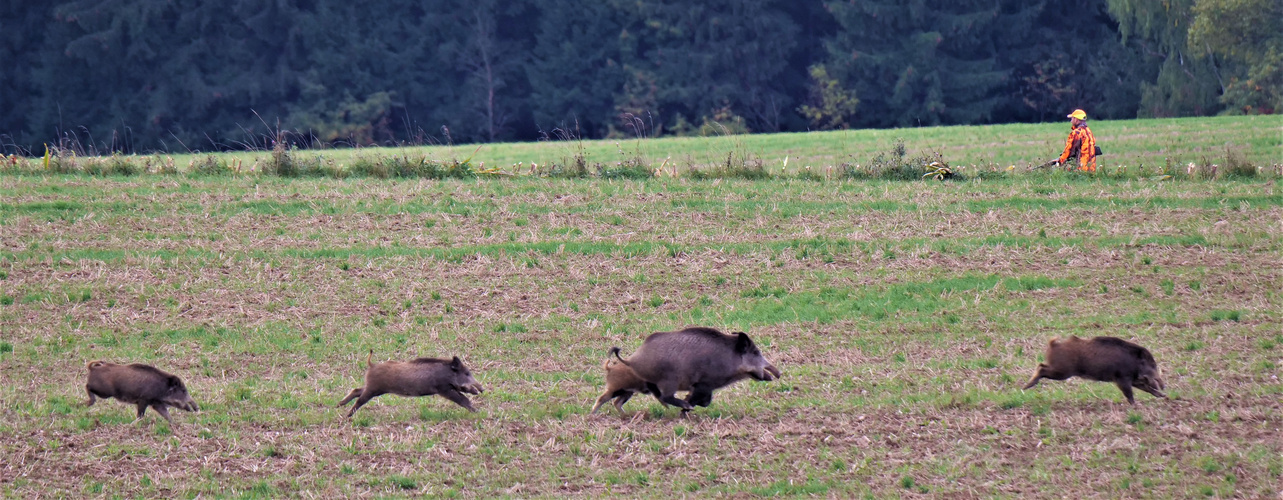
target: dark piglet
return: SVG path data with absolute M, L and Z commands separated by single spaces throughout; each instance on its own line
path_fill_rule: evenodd
M 762 381 L 770 381 L 780 377 L 780 371 L 763 357 L 759 349 L 746 333 L 725 334 L 715 329 L 703 327 L 691 327 L 680 331 L 655 333 L 649 336 L 632 356 L 627 359 L 619 358 L 621 362 L 633 369 L 639 377 L 647 382 L 648 391 L 663 403 L 681 408 L 684 414 L 696 406 L 709 406 L 712 400 L 713 391 L 747 378 Z M 675 397 L 675 391 L 690 390 L 684 401 Z M 617 347 L 611 351 L 619 356 Z
M 352 391 L 336 405 L 342 407 L 355 398 L 357 404 L 345 415 L 350 418 L 356 410 L 375 397 L 385 394 L 393 394 L 409 397 L 440 395 L 471 411 L 476 411 L 464 393 L 477 394 L 484 392 L 482 387 L 472 376 L 471 372 L 457 356 L 449 360 L 434 358 L 420 358 L 409 361 L 392 361 L 371 365 L 372 351 L 367 358 L 368 369 L 365 374 L 365 385 Z
M 647 383 L 637 375 L 633 369 L 625 365 L 622 361 L 608 358 L 603 365 L 605 372 L 606 388 L 604 392 L 597 400 L 590 413 L 595 413 L 603 404 L 614 399 L 613 403 L 618 412 L 623 414 L 623 405 L 636 393 L 648 393 Z M 618 357 L 618 348 L 612 348 L 611 353 Z
M 1040 379 L 1064 380 L 1076 376 L 1091 380 L 1115 383 L 1130 404 L 1134 404 L 1133 387 L 1162 398 L 1168 397 L 1162 392 L 1165 387 L 1160 371 L 1151 353 L 1143 347 L 1115 337 L 1097 337 L 1086 340 L 1072 336 L 1065 339 L 1052 338 L 1049 342 L 1046 355 L 1046 362 L 1039 365 L 1037 371 L 1023 389 L 1029 389 L 1038 383 Z
M 178 377 L 149 365 L 135 363 L 124 365 L 95 360 L 86 364 L 89 371 L 86 388 L 89 398 L 85 406 L 92 406 L 98 398 L 108 399 L 113 398 L 123 402 L 137 405 L 137 419 L 141 419 L 149 406 L 173 425 L 172 419 L 167 410 L 170 406 L 187 411 L 199 411 L 197 404 L 190 396 L 182 380 Z

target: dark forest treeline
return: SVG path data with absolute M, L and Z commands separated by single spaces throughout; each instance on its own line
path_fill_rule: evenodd
M 524 140 L 546 138 L 788 131 L 815 129 L 990 123 L 1059 119 L 1078 106 L 1099 118 L 1202 115 L 1223 112 L 1274 112 L 1283 102 L 1283 6 L 1276 0 L 1087 0 L 1079 2 L 1008 0 L 706 0 L 383 0 L 371 3 L 346 0 L 8 0 L 0 3 L 0 151 L 41 154 L 45 143 L 88 153 L 266 148 L 281 129 L 302 142 L 353 145 Z

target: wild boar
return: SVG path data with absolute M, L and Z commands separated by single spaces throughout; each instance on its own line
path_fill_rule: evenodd
M 342 407 L 355 398 L 357 403 L 346 415 L 349 419 L 354 412 L 373 398 L 385 394 L 393 394 L 409 397 L 440 395 L 471 411 L 476 411 L 464 393 L 481 394 L 484 390 L 457 356 L 450 360 L 434 358 L 420 358 L 405 362 L 395 361 L 372 364 L 372 349 L 367 361 L 364 387 L 353 389 L 337 406 Z
M 1134 404 L 1133 387 L 1162 398 L 1168 397 L 1162 392 L 1165 387 L 1160 371 L 1151 353 L 1143 347 L 1118 338 L 1102 336 L 1086 340 L 1073 336 L 1066 339 L 1053 338 L 1049 342 L 1046 354 L 1046 362 L 1039 364 L 1037 371 L 1023 389 L 1029 389 L 1038 383 L 1040 379 L 1064 380 L 1076 376 L 1091 380 L 1115 383 L 1130 404 Z
M 137 404 L 137 420 L 142 418 L 149 406 L 173 425 L 172 419 L 167 410 L 169 406 L 192 412 L 199 411 L 197 404 L 190 396 L 181 378 L 148 365 L 135 363 L 123 365 L 96 360 L 88 363 L 88 380 L 85 387 L 89 397 L 86 406 L 92 406 L 98 398 L 108 399 L 113 398 L 123 402 Z
M 623 405 L 636 393 L 648 393 L 647 383 L 638 376 L 635 371 L 618 360 L 608 358 L 603 365 L 606 372 L 606 390 L 597 400 L 590 413 L 594 413 L 606 402 L 614 399 L 614 405 L 619 413 L 623 414 Z M 618 356 L 618 349 L 614 348 L 611 353 Z
M 618 347 L 611 350 L 623 364 L 633 369 L 637 376 L 646 381 L 648 391 L 663 403 L 681 408 L 684 414 L 697 406 L 710 406 L 713 391 L 747 378 L 768 382 L 779 377 L 782 373 L 763 357 L 759 349 L 746 333 L 738 332 L 728 335 L 712 328 L 692 327 L 680 331 L 655 333 L 649 336 L 634 354 L 627 359 L 620 357 Z M 675 391 L 690 390 L 687 398 L 682 400 L 675 397 Z

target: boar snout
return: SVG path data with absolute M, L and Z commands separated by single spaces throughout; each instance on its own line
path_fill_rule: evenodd
M 163 401 L 166 405 L 186 411 L 191 412 L 198 412 L 199 409 L 195 401 L 189 398 L 182 399 L 172 398 L 168 398 Z
M 779 378 L 781 374 L 780 370 L 773 365 L 769 364 L 759 369 L 750 370 L 746 373 L 753 379 L 759 381 L 765 381 L 767 382 L 775 380 Z
M 1162 391 L 1165 389 L 1165 385 L 1161 379 L 1156 376 L 1143 376 L 1137 380 L 1136 387 L 1157 397 L 1168 398 L 1168 396 Z

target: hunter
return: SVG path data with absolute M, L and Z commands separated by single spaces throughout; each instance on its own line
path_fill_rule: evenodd
M 1079 169 L 1084 172 L 1095 173 L 1097 151 L 1096 142 L 1093 134 L 1087 125 L 1087 114 L 1081 109 L 1076 109 L 1066 117 L 1071 120 L 1071 131 L 1067 137 L 1064 151 L 1056 161 L 1056 165 L 1062 165 L 1072 158 L 1077 157 L 1079 162 Z

